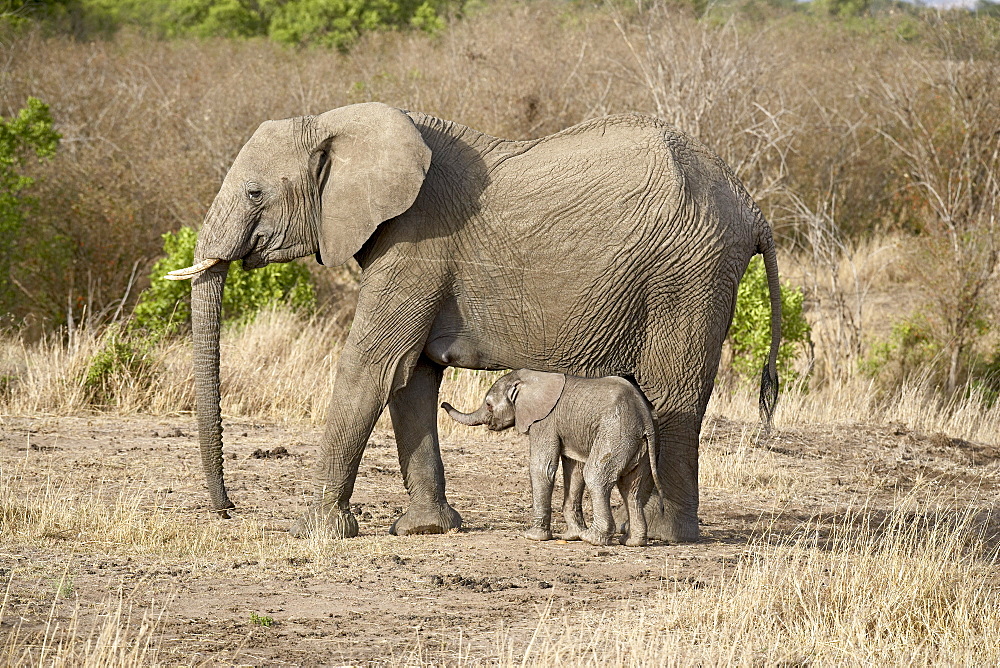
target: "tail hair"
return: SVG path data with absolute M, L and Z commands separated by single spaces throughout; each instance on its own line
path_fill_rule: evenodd
M 762 370 L 759 400 L 759 410 L 764 437 L 770 436 L 773 425 L 773 418 L 777 402 L 779 390 L 779 380 L 776 368 L 769 363 L 764 365 Z

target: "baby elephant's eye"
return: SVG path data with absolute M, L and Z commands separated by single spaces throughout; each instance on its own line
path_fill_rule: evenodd
M 248 198 L 254 203 L 261 203 L 263 196 L 263 191 L 259 186 L 255 185 L 248 185 L 246 190 Z

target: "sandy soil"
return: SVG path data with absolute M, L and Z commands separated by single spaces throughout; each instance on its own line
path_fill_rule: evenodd
M 918 479 L 934 478 L 956 505 L 979 504 L 986 511 L 1000 486 L 1000 451 L 993 447 L 909 431 L 903 426 L 823 426 L 785 430 L 765 445 L 736 451 L 749 426 L 711 418 L 704 429 L 703 452 L 733 484 L 702 482 L 702 543 L 687 545 L 653 544 L 647 548 L 595 547 L 579 543 L 531 543 L 522 537 L 530 495 L 526 468 L 527 440 L 490 435 L 443 442 L 449 498 L 466 520 L 462 531 L 444 536 L 387 537 L 387 529 L 406 504 L 391 434 L 377 430 L 364 455 L 353 500 L 362 538 L 335 542 L 344 559 L 313 559 L 298 550 L 281 563 L 253 552 L 170 559 L 155 550 L 121 549 L 57 531 L 0 548 L 0 584 L 9 581 L 5 618 L 0 621 L 0 646 L 17 625 L 20 633 L 42 635 L 51 618 L 65 625 L 76 614 L 82 634 L 118 587 L 135 610 L 160 610 L 157 640 L 161 661 L 181 663 L 227 663 L 245 665 L 353 665 L 433 656 L 444 662 L 499 658 L 505 638 L 516 657 L 543 614 L 610 609 L 662 589 L 711 586 L 712 578 L 742 555 L 763 517 L 778 535 L 817 515 L 834 518 L 863 499 L 876 515 Z M 196 528 L 223 521 L 208 516 L 191 418 L 95 417 L 7 418 L 0 426 L 0 483 L 14 471 L 25 494 L 57 494 L 71 500 L 98 493 L 112 499 L 124 489 L 142 488 L 152 504 Z M 238 512 L 227 528 L 253 521 L 263 527 L 261 541 L 292 540 L 283 533 L 305 506 L 320 433 L 318 428 L 227 422 L 227 476 Z M 72 587 L 53 607 L 53 590 L 70 573 Z M 755 460 L 742 481 L 731 457 Z M 269 627 L 251 621 L 251 613 L 274 620 Z

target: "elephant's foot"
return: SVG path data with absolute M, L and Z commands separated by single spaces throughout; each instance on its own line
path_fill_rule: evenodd
M 654 494 L 645 506 L 644 511 L 647 522 L 647 534 L 650 539 L 666 541 L 673 543 L 692 543 L 699 541 L 700 533 L 696 509 L 672 508 L 665 503 L 662 509 L 657 498 Z
M 630 547 L 642 547 L 647 545 L 647 540 L 645 536 L 636 536 L 634 537 L 630 534 L 622 535 L 619 540 L 620 544 Z
M 235 505 L 231 502 L 225 507 L 216 509 L 212 512 L 215 512 L 219 518 L 228 520 L 232 518 L 229 511 L 235 509 Z
M 584 541 L 595 546 L 606 546 L 612 544 L 612 534 L 598 531 L 592 527 L 582 532 L 580 537 Z
M 289 530 L 290 534 L 298 538 L 304 538 L 318 531 L 328 531 L 336 537 L 349 538 L 356 537 L 359 532 L 357 520 L 349 510 L 336 509 L 328 511 L 319 511 L 314 508 L 309 508 Z
M 550 529 L 539 527 L 532 527 L 526 531 L 524 535 L 527 539 L 535 541 L 546 541 L 551 540 L 553 536 Z
M 412 505 L 403 515 L 398 518 L 389 530 L 390 534 L 399 536 L 419 534 L 441 534 L 461 527 L 462 521 L 461 515 L 446 502 L 429 506 L 419 505 Z
M 582 540 L 582 534 L 588 528 L 585 524 L 583 525 L 568 523 L 566 530 L 560 537 L 562 540 L 569 541 L 578 541 Z

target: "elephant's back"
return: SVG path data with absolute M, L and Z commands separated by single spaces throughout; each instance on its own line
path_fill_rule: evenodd
M 671 336 L 678 322 L 728 317 L 728 297 L 719 300 L 713 292 L 733 292 L 755 246 L 745 204 L 737 197 L 727 170 L 707 149 L 666 123 L 646 116 L 626 115 L 595 119 L 542 139 L 520 142 L 502 141 L 453 124 L 418 121 L 424 136 L 434 143 L 432 164 L 450 179 L 428 178 L 420 198 L 447 200 L 450 185 L 465 177 L 476 185 L 459 191 L 461 200 L 435 209 L 450 214 L 463 207 L 449 236 L 449 265 L 454 275 L 448 322 L 465 323 L 482 349 L 481 358 L 509 365 L 585 375 L 637 374 L 651 341 Z

